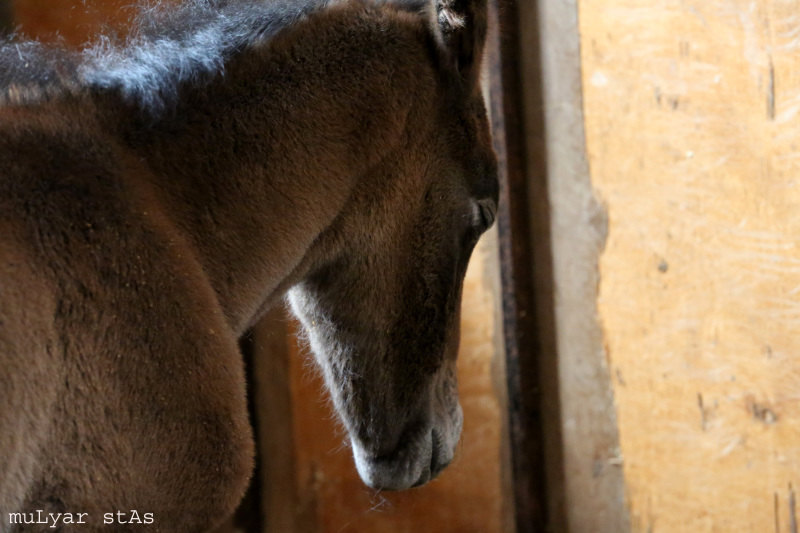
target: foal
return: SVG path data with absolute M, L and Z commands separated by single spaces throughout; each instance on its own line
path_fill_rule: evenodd
M 497 190 L 495 163 L 477 77 L 485 29 L 485 0 L 301 1 L 193 0 L 178 8 L 145 10 L 126 44 L 102 41 L 78 55 L 14 40 L 0 44 L 0 428 L 0 531 L 55 530 L 17 525 L 24 513 L 83 513 L 83 525 L 59 521 L 60 531 L 139 531 L 141 523 L 103 525 L 116 510 L 151 515 L 150 531 L 208 531 L 234 511 L 250 479 L 254 449 L 246 410 L 244 376 L 236 340 L 267 308 L 287 296 L 305 330 L 352 444 L 356 466 L 364 482 L 375 488 L 402 489 L 427 482 L 450 462 L 462 427 L 454 371 L 462 280 L 473 245 L 495 217 Z

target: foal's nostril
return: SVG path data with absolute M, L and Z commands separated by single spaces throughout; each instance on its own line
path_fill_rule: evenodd
M 439 473 L 443 467 L 441 466 L 439 461 L 440 449 L 441 444 L 438 436 L 436 431 L 432 431 L 431 436 L 432 447 L 431 452 L 431 457 L 430 470 L 431 478 L 435 477 Z
M 419 438 L 427 432 L 425 422 L 420 421 L 406 425 L 402 430 L 394 433 L 385 432 L 381 439 L 372 439 L 370 444 L 364 447 L 371 452 L 371 458 L 376 461 L 392 461 L 397 459 L 406 452 L 409 445 L 418 442 Z M 363 438 L 362 442 L 370 442 L 369 440 Z
M 431 435 L 432 437 L 432 444 L 430 470 L 430 478 L 433 479 L 443 470 L 449 465 L 452 459 L 444 448 L 439 434 L 434 430 Z
M 445 456 L 440 436 L 434 429 L 431 433 L 431 438 L 430 463 L 427 469 L 423 470 L 422 474 L 413 487 L 417 487 L 423 485 L 434 478 L 448 465 L 450 461 L 442 456 Z

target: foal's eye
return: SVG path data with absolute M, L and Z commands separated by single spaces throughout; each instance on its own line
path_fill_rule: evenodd
M 487 230 L 493 223 L 496 217 L 496 213 L 497 207 L 495 202 L 491 199 L 479 199 L 473 203 L 473 226 L 481 233 Z

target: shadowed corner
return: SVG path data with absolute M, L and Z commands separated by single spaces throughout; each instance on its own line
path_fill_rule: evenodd
M 13 22 L 11 0 L 0 0 L 0 38 L 4 37 L 10 34 L 13 29 Z

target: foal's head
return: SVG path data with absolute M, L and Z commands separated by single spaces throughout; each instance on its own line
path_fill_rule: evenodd
M 400 9 L 419 9 L 419 17 L 428 19 L 428 46 L 436 80 L 435 86 L 408 115 L 408 138 L 364 179 L 326 238 L 336 241 L 334 257 L 289 292 L 291 305 L 306 329 L 312 348 L 322 368 L 335 405 L 349 433 L 358 470 L 364 482 L 375 488 L 402 489 L 426 483 L 451 462 L 462 427 L 462 412 L 458 402 L 455 365 L 459 334 L 459 312 L 463 279 L 474 244 L 495 218 L 497 199 L 496 165 L 478 78 L 481 51 L 486 29 L 484 0 L 441 0 L 427 14 L 420 0 L 415 6 L 401 5 Z

